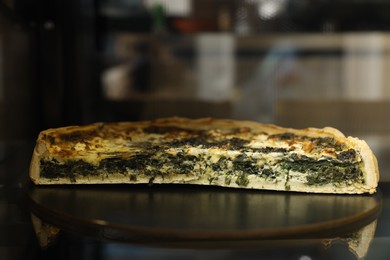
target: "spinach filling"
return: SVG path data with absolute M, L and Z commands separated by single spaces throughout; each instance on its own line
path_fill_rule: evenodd
M 183 147 L 198 147 L 202 148 L 223 147 L 232 150 L 240 150 L 244 148 L 247 143 L 249 143 L 249 141 L 244 139 L 234 137 L 229 139 L 223 140 L 215 140 L 212 138 L 206 135 L 201 135 L 203 136 L 188 137 L 188 138 L 179 139 L 166 143 L 165 146 L 178 148 Z
M 209 168 L 213 174 L 209 178 L 210 184 L 217 179 L 219 175 L 224 175 L 225 179 L 225 184 L 230 185 L 233 176 L 235 176 L 235 183 L 240 186 L 247 186 L 249 182 L 248 176 L 255 175 L 269 181 L 274 181 L 282 174 L 289 176 L 289 170 L 302 173 L 306 175 L 306 185 L 323 185 L 328 184 L 341 185 L 343 184 L 350 185 L 354 183 L 364 183 L 363 172 L 359 169 L 358 164 L 349 163 L 350 158 L 343 160 L 317 160 L 304 156 L 299 157 L 293 153 L 288 159 L 284 159 L 276 163 L 280 167 L 272 167 L 275 165 L 258 165 L 258 159 L 242 154 L 233 159 L 222 157 L 215 163 L 210 163 L 205 156 L 195 156 L 180 152 L 175 155 L 163 153 L 157 157 L 153 154 L 137 154 L 130 158 L 120 158 L 116 157 L 103 159 L 98 166 L 93 165 L 81 160 L 69 161 L 65 163 L 60 163 L 55 160 L 41 160 L 41 176 L 49 179 L 62 178 L 69 178 L 72 182 L 76 182 L 76 176 L 80 175 L 84 177 L 91 176 L 108 175 L 113 173 L 128 174 L 129 170 L 141 173 L 149 176 L 151 181 L 158 175 L 163 177 L 168 174 L 192 174 L 197 171 L 198 175 L 206 172 L 205 168 Z M 129 177 L 131 181 L 136 181 L 136 176 L 132 174 Z M 161 169 L 164 166 L 170 169 L 164 173 Z M 203 167 L 196 167 L 196 165 L 202 165 Z M 346 154 L 339 156 L 344 158 Z
M 160 153 L 157 155 L 153 153 L 143 153 L 137 154 L 129 158 L 124 158 L 116 157 L 103 159 L 98 165 L 93 165 L 81 160 L 71 160 L 64 163 L 60 163 L 55 160 L 41 160 L 41 176 L 49 179 L 62 178 L 69 178 L 72 182 L 76 182 L 76 177 L 80 175 L 84 177 L 91 176 L 100 176 L 105 177 L 111 174 L 117 173 L 125 175 L 130 173 L 129 178 L 133 181 L 137 180 L 136 176 L 131 172 L 135 172 L 149 176 L 151 181 L 157 176 L 165 177 L 170 174 L 196 174 L 199 176 L 209 172 L 208 180 L 210 184 L 220 176 L 224 176 L 225 180 L 225 184 L 229 185 L 233 179 L 238 186 L 247 186 L 249 183 L 248 175 L 255 175 L 269 179 L 273 179 L 278 175 L 269 169 L 265 169 L 257 165 L 257 160 L 243 154 L 234 159 L 222 156 L 216 163 L 210 163 L 210 157 L 206 154 L 195 156 L 179 152 L 174 155 L 167 153 Z M 165 170 L 161 170 L 164 166 Z
M 88 163 L 81 160 L 70 161 L 66 163 L 62 164 L 55 160 L 51 160 L 49 161 L 45 160 L 41 160 L 40 164 L 41 170 L 41 176 L 49 179 L 62 178 L 69 178 L 72 182 L 76 182 L 76 173 L 85 176 L 95 176 L 99 175 L 94 166 Z
M 238 185 L 243 187 L 249 184 L 249 176 L 253 175 L 271 182 L 276 182 L 282 175 L 286 177 L 286 186 L 290 177 L 288 172 L 292 171 L 301 173 L 305 175 L 307 185 L 324 185 L 328 184 L 341 185 L 350 185 L 356 183 L 364 183 L 364 176 L 355 160 L 358 156 L 355 150 L 351 149 L 337 153 L 337 158 L 332 158 L 319 160 L 302 155 L 298 155 L 284 148 L 273 147 L 253 148 L 246 146 L 249 141 L 244 139 L 234 138 L 219 141 L 211 138 L 206 135 L 180 139 L 157 146 L 150 143 L 141 143 L 147 148 L 148 152 L 136 154 L 129 158 L 115 157 L 105 158 L 97 165 L 90 164 L 82 160 L 71 160 L 65 163 L 60 163 L 55 160 L 41 160 L 41 176 L 49 179 L 62 178 L 69 178 L 72 182 L 76 182 L 76 176 L 100 176 L 105 177 L 114 173 L 129 175 L 130 181 L 136 181 L 137 177 L 132 172 L 149 176 L 151 183 L 158 176 L 164 177 L 170 174 L 182 174 L 186 175 L 193 174 L 202 175 L 207 172 L 211 173 L 208 179 L 211 185 L 219 176 L 224 175 L 225 185 L 230 185 L 232 180 Z M 183 150 L 174 155 L 166 152 L 166 148 L 184 148 L 187 147 L 198 147 L 206 149 L 212 147 L 222 147 L 227 150 L 240 151 L 240 155 L 234 158 L 222 156 L 217 162 L 211 163 L 210 156 L 206 153 L 197 156 L 186 154 Z M 255 158 L 249 155 L 254 153 L 259 154 L 277 153 L 284 154 L 283 158 L 271 163 L 258 163 L 262 158 Z M 344 148 L 335 142 L 334 138 L 312 138 L 320 148 L 331 147 L 338 151 Z M 270 136 L 270 138 L 289 139 L 298 137 L 288 132 L 280 135 Z M 146 131 L 160 134 L 171 129 L 150 128 Z M 174 129 L 179 132 L 183 129 Z
M 364 184 L 364 179 L 363 172 L 359 168 L 359 164 L 355 163 L 354 164 L 343 161 L 329 160 L 315 160 L 308 157 L 302 157 L 301 159 L 293 160 L 285 160 L 280 164 L 281 168 L 287 171 L 291 170 L 296 172 L 305 173 L 306 175 L 306 185 L 323 185 L 328 184 L 341 185 L 343 184 L 350 185 L 354 183 Z
M 161 171 L 161 167 L 164 165 L 169 168 L 172 168 L 172 172 L 179 174 L 190 174 L 193 172 L 195 164 L 199 161 L 197 157 L 192 155 L 188 155 L 179 152 L 175 155 L 164 153 L 157 157 L 152 153 L 140 153 L 128 158 L 113 157 L 103 159 L 97 166 L 86 162 L 82 160 L 70 160 L 64 163 L 60 163 L 55 160 L 41 160 L 41 176 L 49 179 L 62 178 L 69 178 L 72 182 L 76 182 L 76 176 L 80 175 L 84 177 L 89 176 L 100 176 L 116 173 L 127 175 L 130 170 L 144 174 L 150 177 L 151 181 L 158 175 L 164 176 L 165 174 Z M 134 181 L 136 180 L 136 176 L 130 174 L 130 180 Z

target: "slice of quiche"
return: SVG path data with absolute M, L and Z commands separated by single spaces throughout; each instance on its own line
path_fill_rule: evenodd
M 96 184 L 119 183 L 183 183 L 254 189 L 278 190 L 323 193 L 375 193 L 379 177 L 377 160 L 365 141 L 350 137 L 346 137 L 336 129 L 328 127 L 321 129 L 314 128 L 300 129 L 293 129 L 246 121 L 215 119 L 190 119 L 173 117 L 151 121 L 108 123 L 99 123 L 82 126 L 72 126 L 42 131 L 39 135 L 30 166 L 30 177 L 35 184 Z

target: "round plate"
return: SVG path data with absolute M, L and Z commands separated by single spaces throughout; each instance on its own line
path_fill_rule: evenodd
M 133 242 L 150 243 L 221 242 L 300 238 L 316 238 L 340 236 L 358 230 L 373 221 L 381 210 L 381 197 L 378 193 L 374 195 L 342 195 L 310 194 L 222 188 L 205 186 L 181 185 L 92 185 L 90 186 L 55 186 L 33 187 L 30 193 L 32 212 L 43 220 L 62 229 L 105 239 Z

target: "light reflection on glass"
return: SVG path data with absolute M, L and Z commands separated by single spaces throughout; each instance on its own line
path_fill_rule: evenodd
M 258 11 L 259 17 L 263 20 L 268 20 L 274 18 L 281 13 L 286 3 L 286 0 L 259 0 L 258 3 Z

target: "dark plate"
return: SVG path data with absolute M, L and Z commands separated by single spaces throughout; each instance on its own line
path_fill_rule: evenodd
M 55 186 L 33 187 L 30 193 L 32 212 L 41 219 L 62 229 L 102 239 L 140 243 L 163 244 L 197 243 L 210 245 L 215 244 L 231 244 L 231 242 L 251 243 L 262 240 L 279 240 L 295 238 L 304 239 L 342 236 L 360 229 L 375 220 L 381 209 L 381 197 L 379 193 L 372 195 L 342 195 L 310 194 L 221 188 L 205 186 L 181 185 L 95 185 L 91 186 Z

